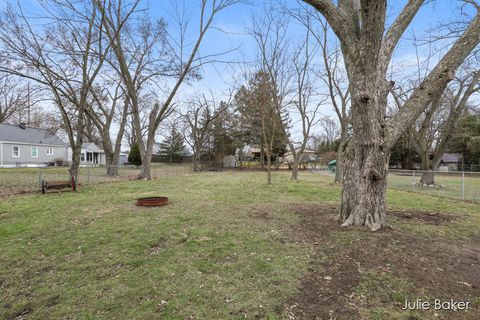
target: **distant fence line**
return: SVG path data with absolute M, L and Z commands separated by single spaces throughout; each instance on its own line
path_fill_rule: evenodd
M 69 180 L 69 168 L 64 166 L 61 167 L 51 166 L 49 167 L 36 167 L 0 168 L 0 196 L 4 196 L 16 194 L 35 192 L 40 190 L 42 180 L 49 181 Z M 78 184 L 85 185 L 111 182 L 126 181 L 136 179 L 140 171 L 139 167 L 128 165 L 115 166 L 118 170 L 118 175 L 114 176 L 107 175 L 107 166 L 84 166 L 80 167 L 78 177 Z M 191 163 L 169 164 L 153 164 L 151 168 L 151 174 L 153 179 L 166 177 L 183 175 L 192 172 Z
M 423 185 L 420 182 L 422 171 L 418 170 L 389 170 L 388 188 L 443 197 L 480 202 L 480 172 L 461 172 L 457 171 L 445 172 L 435 172 L 435 185 L 431 186 Z M 20 168 L 0 168 L 0 196 L 39 191 L 42 180 L 50 181 L 59 180 L 65 180 L 69 179 L 68 167 L 54 167 Z M 139 167 L 128 165 L 117 166 L 118 176 L 107 176 L 107 166 L 88 166 L 80 167 L 78 181 L 81 185 L 85 185 L 110 182 L 125 181 L 136 179 L 140 171 Z M 184 175 L 192 172 L 192 162 L 183 162 L 179 163 L 152 163 L 151 174 L 153 179 Z M 201 161 L 199 168 L 200 172 L 231 170 L 241 171 L 246 170 L 265 170 L 259 161 L 246 161 L 226 167 L 223 162 L 207 161 Z M 310 162 L 301 165 L 300 170 L 306 170 L 312 172 L 324 172 L 326 179 L 334 179 L 334 172 L 323 164 Z M 271 164 L 273 170 L 289 170 L 289 165 L 282 162 L 276 162 Z
M 388 183 L 389 188 L 419 193 L 429 194 L 430 195 L 450 198 L 480 202 L 480 172 L 452 171 L 437 171 L 433 172 L 434 176 L 434 185 L 425 185 L 420 182 L 423 173 L 432 173 L 432 171 L 410 170 L 389 170 Z

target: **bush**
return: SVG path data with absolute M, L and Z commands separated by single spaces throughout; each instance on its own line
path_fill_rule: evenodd
M 137 165 L 137 166 L 142 164 L 140 152 L 138 145 L 138 143 L 134 143 L 132 146 L 128 156 L 128 160 L 129 164 Z

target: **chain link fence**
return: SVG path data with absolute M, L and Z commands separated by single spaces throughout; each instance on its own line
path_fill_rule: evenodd
M 411 170 L 389 170 L 388 187 L 392 189 L 396 189 L 450 198 L 480 202 L 480 172 L 451 171 L 450 172 Z M 433 177 L 433 184 L 430 180 L 427 184 L 425 181 Z
M 474 201 L 480 202 L 480 172 L 470 171 L 433 172 L 416 170 L 389 170 L 388 187 L 392 189 L 422 193 L 435 196 Z M 0 197 L 9 195 L 39 191 L 42 181 L 64 181 L 69 180 L 69 167 L 52 167 L 30 167 L 0 168 Z M 119 173 L 115 176 L 107 175 L 107 166 L 81 167 L 79 172 L 78 183 L 82 185 L 133 180 L 137 178 L 141 168 L 134 166 L 123 165 L 115 167 Z M 202 172 L 232 170 L 266 170 L 266 166 L 257 161 L 246 161 L 227 164 L 219 161 L 201 161 L 198 165 L 198 171 Z M 154 180 L 165 177 L 185 175 L 192 172 L 194 166 L 191 161 L 176 163 L 152 163 L 151 175 Z M 300 170 L 325 173 L 326 179 L 334 179 L 334 172 L 326 166 L 319 163 L 308 163 L 300 165 Z M 289 164 L 278 162 L 272 164 L 272 170 L 289 170 Z M 423 184 L 422 175 L 433 174 L 434 184 Z
M 69 167 L 61 166 L 63 167 L 50 166 L 48 167 L 26 167 L 0 168 L 0 197 L 17 194 L 35 192 L 41 189 L 42 180 L 49 181 L 68 181 L 70 178 L 69 171 Z M 137 179 L 140 169 L 139 167 L 127 165 L 115 166 L 118 175 L 107 175 L 108 168 L 105 166 L 95 166 L 80 167 L 77 181 L 80 186 L 84 185 L 132 180 Z M 151 173 L 153 179 L 157 179 L 165 177 L 184 175 L 192 172 L 192 167 L 191 163 L 156 163 L 152 164 Z
M 48 182 L 55 181 L 66 181 L 70 179 L 69 170 L 69 166 L 48 166 L 42 163 L 26 165 L 17 163 L 13 163 L 0 168 L 0 197 L 17 194 L 36 192 L 41 189 L 42 179 Z M 262 163 L 259 161 L 239 161 L 235 159 L 232 161 L 200 161 L 196 167 L 190 158 L 185 161 L 174 163 L 152 163 L 151 175 L 153 179 L 172 176 L 177 176 L 191 173 L 195 166 L 197 172 L 205 172 L 231 170 L 236 170 L 240 171 L 245 170 L 266 170 L 267 162 Z M 113 167 L 118 171 L 116 175 L 107 175 L 108 169 L 106 166 L 81 166 L 79 170 L 78 180 L 79 186 L 92 184 L 132 180 L 136 179 L 140 171 L 139 167 L 128 165 L 121 165 Z M 299 170 L 317 170 L 321 168 L 320 163 L 309 162 L 300 164 Z M 271 162 L 272 171 L 284 170 L 285 171 L 290 169 L 289 164 L 284 162 Z

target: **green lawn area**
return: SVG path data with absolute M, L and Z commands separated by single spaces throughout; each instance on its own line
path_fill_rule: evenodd
M 341 189 L 330 181 L 332 176 L 302 172 L 298 183 L 289 181 L 289 172 L 274 172 L 273 185 L 267 186 L 264 172 L 220 172 L 165 177 L 151 181 L 132 181 L 84 186 L 76 193 L 21 195 L 0 200 L 0 319 L 245 319 L 312 319 L 312 312 L 324 320 L 331 311 L 335 319 L 451 319 L 432 312 L 401 312 L 400 307 L 404 297 L 463 297 L 472 300 L 476 309 L 462 313 L 456 319 L 475 319 L 480 301 L 478 260 L 468 260 L 472 253 L 477 256 L 480 240 L 480 214 L 478 204 L 456 201 L 399 191 L 389 191 L 388 200 L 393 231 L 374 233 L 361 229 L 339 228 L 333 220 Z M 172 204 L 159 208 L 139 208 L 134 205 L 135 198 L 155 195 L 168 196 Z M 451 271 L 451 277 L 447 280 L 435 268 L 423 282 L 414 270 L 424 265 Z M 438 283 L 451 289 L 447 293 L 432 284 L 432 276 L 438 278 Z M 445 257 L 439 253 L 450 249 L 460 255 Z M 421 261 L 423 245 L 431 251 Z M 456 265 L 458 258 L 469 263 Z M 410 212 L 411 216 L 404 218 L 402 212 Z
M 58 180 L 69 180 L 69 167 L 46 167 L 44 168 L 0 168 L 0 196 L 7 195 L 38 191 L 42 179 L 47 181 Z M 80 167 L 78 180 L 82 185 L 110 182 L 116 182 L 124 180 L 128 180 L 129 176 L 134 176 L 138 174 L 140 170 L 134 166 L 118 166 L 118 176 L 107 176 L 105 166 L 98 166 L 96 167 Z M 176 176 L 191 172 L 191 163 L 174 164 L 162 163 L 156 163 L 152 165 L 152 177 L 162 178 L 172 176 Z
M 435 176 L 435 181 L 436 187 L 424 186 L 420 186 L 420 181 L 421 173 L 412 171 L 404 171 L 400 174 L 392 170 L 389 174 L 389 187 L 395 189 L 416 192 L 437 196 L 451 198 L 462 199 L 480 202 L 480 173 L 476 172 L 465 172 L 464 180 L 462 177 L 461 172 L 451 172 L 437 173 Z

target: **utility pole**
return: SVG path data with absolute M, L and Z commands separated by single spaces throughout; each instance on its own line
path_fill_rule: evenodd
M 30 127 L 30 120 L 31 122 L 30 115 L 30 111 L 31 107 L 30 102 L 30 83 L 28 83 L 27 86 L 27 127 Z

